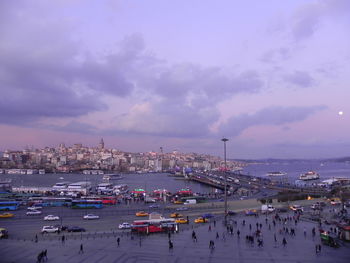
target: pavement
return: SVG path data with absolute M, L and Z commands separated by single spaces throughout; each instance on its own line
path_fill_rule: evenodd
M 222 220 L 218 217 L 210 223 L 183 225 L 178 233 L 171 234 L 170 239 L 174 245 L 174 249 L 169 249 L 169 237 L 166 233 L 151 234 L 147 236 L 132 234 L 128 232 L 110 232 L 85 235 L 76 234 L 66 235 L 66 241 L 62 243 L 61 236 L 49 235 L 44 238 L 39 237 L 39 241 L 24 239 L 16 239 L 0 240 L 0 259 L 2 263 L 12 262 L 21 263 L 36 262 L 37 256 L 42 250 L 47 249 L 48 262 L 82 263 L 99 262 L 121 262 L 125 263 L 142 262 L 149 263 L 154 262 L 180 263 L 185 262 L 260 262 L 340 262 L 349 262 L 350 248 L 349 244 L 344 244 L 338 249 L 323 245 L 320 253 L 315 253 L 315 245 L 321 244 L 318 233 L 313 238 L 311 230 L 317 226 L 314 222 L 299 221 L 296 226 L 294 221 L 289 221 L 285 224 L 278 222 L 274 228 L 272 221 L 272 215 L 256 217 L 250 217 L 242 215 L 229 217 L 229 221 L 233 226 L 233 235 L 227 232 Z M 262 238 L 264 242 L 263 247 L 258 247 L 256 241 L 253 245 L 246 242 L 246 235 L 252 235 L 256 229 L 256 223 L 261 224 Z M 282 227 L 295 228 L 296 235 L 292 236 L 284 232 Z M 196 232 L 198 242 L 193 242 L 191 237 L 192 231 Z M 215 241 L 215 249 L 209 249 L 209 240 Z M 293 216 L 292 212 L 280 214 L 282 217 Z M 83 244 L 84 253 L 79 254 L 80 244 Z M 285 236 L 288 245 L 282 246 L 282 240 Z M 121 240 L 118 248 L 117 241 L 118 236 Z M 236 236 L 238 228 L 240 232 L 240 237 Z M 277 243 L 273 240 L 276 233 Z M 304 228 L 307 232 L 304 237 Z M 219 238 L 215 238 L 218 232 Z M 252 229 L 248 228 L 251 223 Z

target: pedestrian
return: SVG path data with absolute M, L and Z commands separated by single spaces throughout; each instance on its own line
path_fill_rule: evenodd
M 83 248 L 83 244 L 81 244 L 80 247 L 79 254 L 83 254 L 84 252 Z
M 307 235 L 306 229 L 305 227 L 304 230 L 304 236 L 306 239 L 306 233 Z
M 252 229 L 252 225 L 250 223 L 249 225 L 249 229 L 251 230 Z
M 37 263 L 41 263 L 42 262 L 43 252 L 42 251 L 38 254 L 37 259 Z
M 274 233 L 274 242 L 277 243 L 276 233 Z
M 318 245 L 315 245 L 315 251 L 317 255 L 318 252 Z
M 211 230 L 211 225 L 209 225 L 208 230 L 209 233 Z
M 285 238 L 284 237 L 282 243 L 284 247 L 286 246 L 287 242 Z
M 214 220 L 214 221 L 213 224 L 214 222 L 214 227 L 216 227 L 216 220 Z
M 240 232 L 238 228 L 237 232 L 237 236 L 239 239 L 240 235 Z
M 118 236 L 117 241 L 117 245 L 119 248 L 120 244 L 120 238 Z
M 219 234 L 220 233 L 216 232 L 216 239 L 219 239 Z
M 321 251 L 321 243 L 320 245 L 319 243 L 318 248 L 319 254 Z
M 36 233 L 35 238 L 35 243 L 39 242 L 38 241 L 38 237 Z
M 63 245 L 65 242 L 65 236 L 63 235 L 61 239 Z
M 173 248 L 173 244 L 171 240 L 168 241 L 169 245 L 169 250 L 172 250 Z
M 168 237 L 169 241 L 171 237 L 171 234 L 172 233 L 168 232 Z
M 47 250 L 46 248 L 43 252 L 43 260 L 46 261 L 48 260 L 47 255 Z

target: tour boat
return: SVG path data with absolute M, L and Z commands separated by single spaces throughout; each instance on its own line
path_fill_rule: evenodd
M 310 180 L 315 180 L 320 178 L 319 174 L 314 171 L 309 171 L 305 173 L 300 175 L 299 178 L 301 180 L 307 181 Z

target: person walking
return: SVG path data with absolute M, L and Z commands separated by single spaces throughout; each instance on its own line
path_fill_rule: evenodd
M 120 238 L 118 236 L 117 241 L 117 245 L 119 248 L 120 244 Z
M 220 233 L 216 232 L 216 239 L 219 239 L 219 234 Z
M 36 233 L 35 238 L 35 243 L 39 242 L 38 241 L 38 237 Z
M 285 238 L 284 237 L 282 243 L 284 247 L 287 245 L 287 242 Z
M 65 236 L 63 235 L 61 239 L 62 244 L 66 243 L 65 242 Z
M 173 244 L 171 240 L 168 241 L 169 245 L 169 250 L 172 250 L 173 248 Z
M 37 263 L 41 263 L 42 261 L 43 255 L 43 251 L 42 251 L 38 254 L 37 259 Z
M 240 235 L 240 232 L 238 228 L 237 232 L 237 236 L 239 239 Z
M 83 244 L 81 244 L 80 247 L 79 254 L 83 254 L 84 252 L 83 248 Z
M 43 252 L 43 261 L 47 261 L 48 259 L 47 254 L 47 250 L 46 248 Z
M 211 225 L 209 225 L 208 230 L 209 233 L 211 230 Z

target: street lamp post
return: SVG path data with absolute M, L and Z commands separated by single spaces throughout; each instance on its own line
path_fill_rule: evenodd
M 225 226 L 227 223 L 227 191 L 227 175 L 226 171 L 227 167 L 226 158 L 226 143 L 228 140 L 227 138 L 223 138 L 220 140 L 224 142 L 224 183 L 225 181 L 224 190 L 225 197 L 224 202 L 224 220 Z

